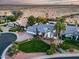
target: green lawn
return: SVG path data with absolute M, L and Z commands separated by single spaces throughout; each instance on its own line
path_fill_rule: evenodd
M 79 51 L 79 42 L 78 42 L 74 40 L 66 40 L 63 42 L 64 43 L 60 45 L 61 48 L 65 50 L 72 48 L 74 49 L 78 49 Z
M 34 38 L 30 41 L 28 42 L 25 42 L 19 45 L 19 50 L 25 52 L 46 52 L 50 47 L 50 46 L 39 39 Z

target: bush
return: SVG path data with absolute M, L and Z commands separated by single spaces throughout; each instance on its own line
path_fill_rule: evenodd
M 50 50 L 47 50 L 47 54 L 50 55 L 54 54 L 52 53 L 52 49 L 48 49 Z
M 3 19 L 7 22 L 11 22 L 9 21 L 13 22 L 16 21 L 16 17 L 14 16 L 7 16 Z
M 65 50 L 69 49 L 70 47 L 70 45 L 68 44 L 60 44 L 60 48 L 64 49 Z
M 56 47 L 53 43 L 48 51 L 47 49 L 47 54 L 50 55 L 54 54 L 56 49 Z
M 70 47 L 69 52 L 74 52 L 74 50 L 75 49 L 71 48 Z
M 18 30 L 16 28 L 12 28 L 8 31 L 12 32 L 16 32 Z
M 11 12 L 13 13 L 12 14 L 17 18 L 23 15 L 23 13 L 24 12 L 15 10 Z
M 24 31 L 24 29 L 19 27 L 14 27 L 16 28 L 12 28 L 8 31 L 13 32 L 17 32 L 15 31 L 22 32 Z
M 65 40 L 61 45 L 60 43 L 60 48 L 64 49 L 65 50 L 72 48 L 74 49 L 78 49 L 79 51 L 79 42 L 77 42 L 74 40 Z
M 2 19 L 0 19 L 0 24 L 2 24 L 6 22 Z
M 0 28 L 0 32 L 4 32 L 1 30 Z
M 46 23 L 47 19 L 46 18 L 42 16 L 38 16 L 36 19 L 36 23 Z
M 13 43 L 13 45 L 10 49 L 9 47 L 8 54 L 9 56 L 13 56 L 13 55 L 18 53 L 19 52 L 18 47 L 19 46 L 18 43 L 14 42 L 16 43 Z

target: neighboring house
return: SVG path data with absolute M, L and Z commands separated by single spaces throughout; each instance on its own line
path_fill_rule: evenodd
M 18 25 L 25 27 L 26 27 L 27 23 L 27 19 L 28 18 L 24 17 L 19 19 L 15 22 L 19 24 Z
M 74 35 L 75 39 L 75 40 L 79 40 L 79 27 L 76 28 L 76 26 L 67 26 L 66 29 L 66 31 L 62 34 L 66 36 L 64 37 L 71 37 L 71 39 L 72 39 Z

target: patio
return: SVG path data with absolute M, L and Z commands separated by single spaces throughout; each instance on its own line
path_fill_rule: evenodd
M 33 38 L 33 36 L 25 32 L 16 32 L 17 38 L 16 42 L 17 41 L 20 42 L 26 40 Z

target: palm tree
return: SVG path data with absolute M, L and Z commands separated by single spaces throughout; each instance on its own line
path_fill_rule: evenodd
M 55 25 L 56 32 L 57 38 L 62 37 L 62 33 L 65 31 L 66 27 L 64 22 L 64 18 L 62 17 L 57 18 L 58 20 L 56 24 Z
M 77 28 L 78 25 L 77 20 L 74 20 L 76 28 Z
M 39 34 L 38 27 L 36 27 L 36 36 L 38 39 Z M 36 26 L 37 26 L 37 25 L 36 24 Z
M 76 30 L 78 30 L 77 27 L 78 29 L 78 24 L 77 20 L 74 20 L 76 28 Z M 75 40 L 79 39 L 78 38 L 78 35 L 77 35 Z M 76 31 L 76 33 L 77 33 L 77 32 Z

